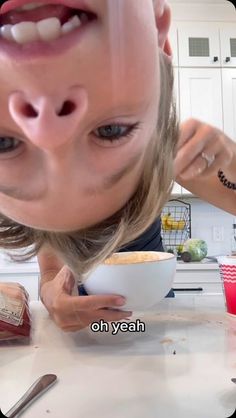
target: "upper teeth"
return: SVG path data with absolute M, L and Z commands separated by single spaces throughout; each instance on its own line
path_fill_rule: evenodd
M 11 41 L 15 41 L 20 44 L 24 44 L 30 42 L 40 40 L 46 41 L 50 41 L 58 38 L 62 35 L 67 33 L 80 26 L 81 22 L 78 16 L 74 16 L 62 25 L 59 19 L 55 17 L 44 19 L 38 22 L 21 22 L 14 25 L 9 25 L 11 24 L 4 25 L 0 28 L 0 32 L 3 38 Z

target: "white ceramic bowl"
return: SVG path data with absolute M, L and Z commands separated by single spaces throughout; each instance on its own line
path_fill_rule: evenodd
M 105 262 L 115 260 L 116 264 L 103 264 L 97 267 L 88 277 L 84 284 L 85 289 L 88 294 L 115 294 L 124 296 L 127 302 L 122 308 L 122 310 L 142 311 L 149 310 L 166 296 L 172 287 L 176 269 L 176 259 L 173 254 L 160 252 L 128 252 L 124 253 L 117 253 Z M 124 264 L 128 257 L 133 258 L 132 262 Z M 150 261 L 139 261 L 145 258 L 154 258 Z

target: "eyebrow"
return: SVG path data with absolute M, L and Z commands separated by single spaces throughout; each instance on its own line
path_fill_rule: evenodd
M 116 104 L 109 106 L 109 108 L 104 110 L 104 113 L 99 115 L 99 119 L 102 120 L 104 119 L 103 123 L 106 123 L 112 119 L 116 117 L 123 118 L 121 117 L 134 116 L 137 118 L 141 117 L 138 115 L 145 113 L 148 109 L 150 105 L 149 101 L 148 103 L 143 102 L 143 99 L 138 100 L 140 101 L 129 103 L 128 105 L 127 103 L 123 104 L 119 104 L 119 106 Z M 90 124 L 97 124 L 97 117 L 93 119 L 91 119 Z M 107 116 L 109 113 L 109 117 Z
M 0 192 L 8 196 L 19 200 L 26 201 L 31 201 L 39 199 L 39 198 L 41 194 L 38 193 L 30 192 L 26 190 L 19 189 L 18 187 L 9 187 L 2 185 L 0 185 Z

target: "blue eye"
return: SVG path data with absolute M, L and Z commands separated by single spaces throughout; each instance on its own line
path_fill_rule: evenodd
M 20 141 L 12 137 L 0 137 L 0 154 L 1 154 L 13 151 L 19 147 Z
M 97 128 L 94 132 L 97 137 L 102 140 L 107 141 L 115 141 L 125 137 L 131 136 L 137 128 L 139 124 L 131 125 L 126 125 L 110 124 L 112 125 L 107 125 Z

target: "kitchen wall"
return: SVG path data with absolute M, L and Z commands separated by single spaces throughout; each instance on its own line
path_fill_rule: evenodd
M 185 199 L 181 199 L 191 204 L 192 218 L 192 238 L 198 238 L 203 239 L 207 242 L 208 246 L 208 255 L 221 255 L 229 254 L 231 250 L 231 237 L 232 225 L 234 220 L 233 216 L 219 209 L 196 198 L 189 198 Z M 222 241 L 217 243 L 216 238 L 214 231 L 214 228 L 223 228 L 223 236 L 221 237 Z

